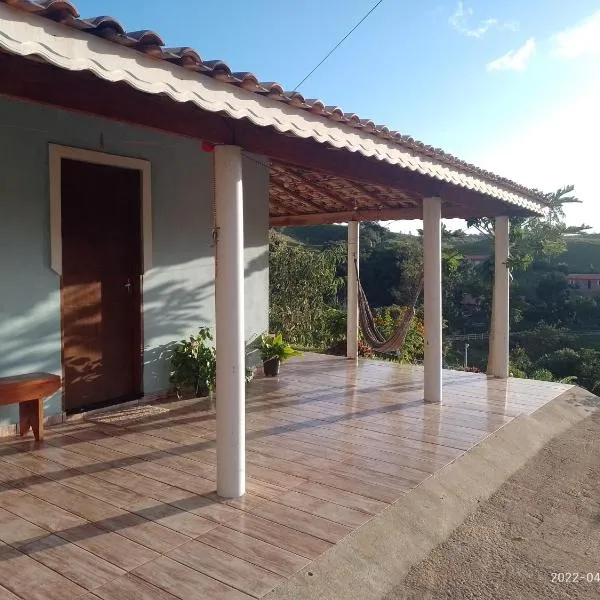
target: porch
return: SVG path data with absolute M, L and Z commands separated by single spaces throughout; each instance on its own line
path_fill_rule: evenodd
M 515 379 L 492 379 L 483 375 L 444 370 L 444 404 L 423 402 L 423 368 L 369 360 L 351 361 L 337 357 L 307 354 L 286 364 L 279 379 L 258 378 L 249 385 L 246 396 L 246 453 L 247 495 L 235 500 L 220 500 L 216 494 L 216 415 L 208 400 L 179 401 L 133 406 L 49 428 L 43 447 L 29 440 L 3 441 L 0 446 L 0 598 L 31 600 L 112 599 L 261 598 L 430 476 L 520 415 L 529 415 L 571 387 L 561 384 Z

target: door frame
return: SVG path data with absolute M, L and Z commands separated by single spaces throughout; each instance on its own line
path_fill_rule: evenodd
M 139 378 L 139 388 L 143 394 L 143 372 L 144 368 L 143 349 L 145 344 L 144 327 L 144 275 L 152 266 L 152 208 L 151 185 L 151 163 L 147 160 L 55 144 L 49 144 L 49 183 L 50 215 L 50 268 L 62 278 L 62 159 L 135 170 L 140 172 L 141 212 L 140 216 L 141 250 L 141 264 L 139 332 L 140 351 Z M 63 382 L 65 379 L 64 366 L 64 326 L 62 320 L 62 292 L 60 309 L 61 327 L 61 363 Z M 64 387 L 62 393 L 62 409 L 66 410 Z

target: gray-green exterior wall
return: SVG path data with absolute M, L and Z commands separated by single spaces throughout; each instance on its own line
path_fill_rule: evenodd
M 0 377 L 38 371 L 61 374 L 60 278 L 50 267 L 49 143 L 57 144 L 149 160 L 152 168 L 152 266 L 143 277 L 144 393 L 149 394 L 168 388 L 168 354 L 170 345 L 206 324 L 214 329 L 214 252 L 212 236 L 212 155 L 202 151 L 199 141 L 17 100 L 0 97 Z M 268 170 L 260 157 L 245 158 L 243 164 L 244 204 L 246 341 L 250 341 L 268 328 Z M 15 423 L 18 413 L 17 406 L 0 407 L 0 426 Z M 45 402 L 45 415 L 62 413 L 62 398 L 60 393 Z

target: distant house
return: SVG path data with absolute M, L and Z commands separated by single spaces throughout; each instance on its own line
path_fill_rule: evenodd
M 600 274 L 569 274 L 567 277 L 569 286 L 571 289 L 590 293 L 600 293 Z
M 472 264 L 476 266 L 478 266 L 482 264 L 489 259 L 489 255 L 465 255 L 464 258 L 465 262 L 471 263 Z

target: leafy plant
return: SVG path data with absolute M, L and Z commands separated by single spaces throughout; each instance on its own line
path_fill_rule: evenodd
M 538 369 L 533 373 L 532 378 L 532 379 L 542 381 L 547 381 L 549 382 L 554 380 L 554 376 L 553 376 L 552 372 L 547 369 Z
M 331 309 L 337 309 L 338 293 L 344 281 L 338 274 L 338 267 L 345 259 L 344 247 L 334 246 L 321 250 L 313 250 L 304 246 L 287 243 L 281 235 L 273 231 L 270 235 L 269 279 L 270 283 L 270 330 L 281 332 L 290 343 L 310 347 L 325 347 L 335 340 L 339 333 L 341 325 L 341 317 Z
M 260 343 L 258 347 L 260 352 L 261 358 L 264 362 L 274 358 L 278 358 L 282 361 L 294 356 L 299 356 L 301 353 L 292 348 L 288 343 L 284 341 L 281 333 L 277 334 L 264 334 L 261 338 Z
M 171 369 L 169 381 L 173 386 L 179 397 L 189 394 L 196 396 L 206 395 L 215 389 L 216 375 L 216 357 L 214 347 L 209 343 L 213 341 L 212 334 L 208 328 L 204 327 L 199 330 L 197 335 L 181 340 L 176 346 L 171 358 Z

